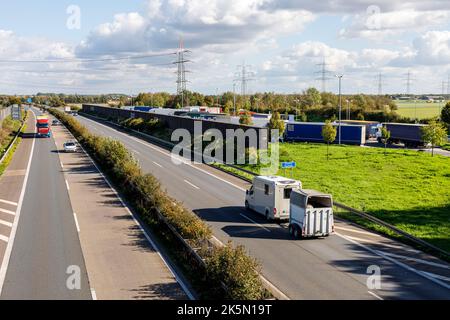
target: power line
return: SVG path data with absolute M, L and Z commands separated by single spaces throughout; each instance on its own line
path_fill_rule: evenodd
M 248 83 L 255 80 L 254 78 L 255 74 L 251 70 L 251 66 L 244 63 L 243 65 L 238 66 L 239 71 L 236 73 L 236 77 L 235 81 L 240 82 L 241 90 L 241 94 L 245 102 L 248 91 Z
M 0 63 L 68 63 L 81 62 L 79 63 L 88 62 L 104 62 L 113 61 L 130 60 L 150 58 L 159 57 L 169 56 L 177 54 L 176 52 L 171 52 L 167 53 L 154 54 L 140 55 L 132 56 L 116 57 L 106 58 L 84 59 L 56 59 L 34 60 L 10 60 L 0 59 Z
M 405 74 L 406 78 L 405 80 L 406 84 L 406 94 L 409 96 L 411 93 L 411 88 L 412 82 L 415 80 L 412 78 L 412 74 L 410 70 L 409 69 L 406 75 Z
M 188 72 L 185 67 L 185 64 L 192 61 L 185 59 L 185 54 L 187 54 L 191 52 L 191 51 L 184 49 L 184 44 L 182 39 L 180 39 L 179 46 L 177 53 L 177 61 L 173 63 L 177 65 L 177 93 L 181 98 L 181 106 L 183 109 L 184 105 L 184 95 L 187 90 L 186 82 L 187 83 L 188 82 L 186 79 L 186 73 Z
M 324 58 L 322 63 L 316 64 L 316 66 L 320 67 L 320 71 L 314 73 L 316 74 L 320 74 L 320 78 L 316 78 L 316 80 L 321 80 L 322 84 L 322 92 L 326 92 L 326 87 L 327 81 L 331 79 L 328 75 L 332 72 L 327 69 L 328 65 L 329 66 L 326 62 L 325 58 Z
M 382 96 L 383 94 L 384 78 L 383 74 L 381 73 L 380 72 L 377 76 L 377 91 L 379 96 Z

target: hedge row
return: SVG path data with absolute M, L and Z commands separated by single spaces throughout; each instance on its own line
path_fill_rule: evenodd
M 192 274 L 201 279 L 199 286 L 201 298 L 249 299 L 264 299 L 269 293 L 263 288 L 259 273 L 259 265 L 256 260 L 247 255 L 244 248 L 240 246 L 234 248 L 230 243 L 222 248 L 205 246 L 212 234 L 211 230 L 204 221 L 171 197 L 162 189 L 158 180 L 150 174 L 144 174 L 135 159 L 122 143 L 112 139 L 92 134 L 74 118 L 58 110 L 52 109 L 49 111 L 61 120 L 77 139 L 93 156 L 100 166 L 113 181 L 143 220 L 150 225 L 156 225 L 155 232 L 161 231 L 161 226 L 155 216 L 156 211 L 162 214 L 181 236 L 189 242 L 190 246 L 204 248 L 197 253 L 204 259 L 206 267 L 202 275 L 196 267 L 189 262 L 187 253 L 177 259 L 182 259 L 181 263 Z M 136 120 L 129 120 L 138 125 L 157 126 L 157 124 L 144 123 Z M 164 235 L 167 247 L 173 248 L 170 238 Z

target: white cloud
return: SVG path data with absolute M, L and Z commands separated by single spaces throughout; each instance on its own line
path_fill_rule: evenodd
M 267 40 L 273 37 L 302 31 L 305 25 L 313 21 L 315 17 L 311 12 L 303 10 L 266 10 L 261 7 L 262 0 L 220 0 L 214 1 L 192 0 L 170 0 L 166 1 L 150 0 L 147 4 L 146 13 L 140 14 L 136 13 L 115 15 L 113 22 L 101 25 L 89 35 L 88 39 L 78 47 L 77 52 L 83 55 L 128 52 L 127 50 L 140 51 L 156 51 L 164 49 L 175 48 L 181 35 L 190 48 L 200 48 L 204 46 L 219 45 L 226 46 L 258 41 Z
M 447 24 L 450 18 L 450 11 L 419 11 L 412 9 L 406 9 L 406 10 L 386 12 L 381 12 L 377 14 L 357 14 L 353 16 L 349 27 L 341 29 L 339 33 L 342 38 L 365 38 L 377 40 L 382 40 L 388 37 L 401 34 L 407 32 L 424 30 Z

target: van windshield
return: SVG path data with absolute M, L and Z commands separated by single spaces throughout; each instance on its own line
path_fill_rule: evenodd
M 290 199 L 292 191 L 292 188 L 285 188 L 284 191 L 284 199 Z

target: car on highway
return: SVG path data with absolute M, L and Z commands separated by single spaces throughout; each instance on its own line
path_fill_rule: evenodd
M 58 120 L 54 119 L 52 122 L 52 126 L 56 126 L 60 125 L 60 122 Z
M 77 144 L 73 141 L 68 141 L 63 144 L 64 149 L 64 152 L 77 152 L 78 148 Z

